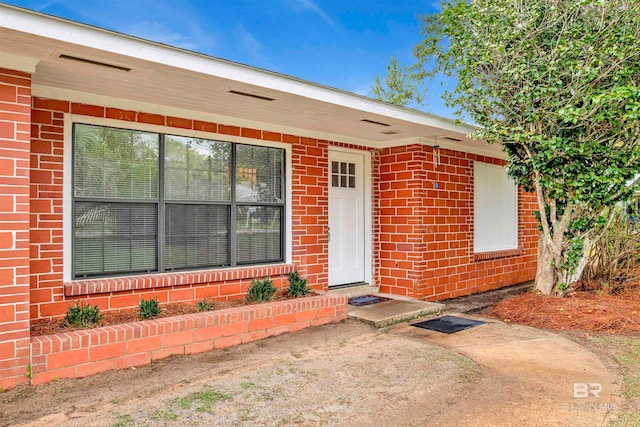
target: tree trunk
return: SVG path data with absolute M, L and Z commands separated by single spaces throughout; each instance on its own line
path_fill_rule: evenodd
M 567 272 L 565 273 L 567 277 L 564 281 L 567 285 L 567 290 L 571 290 L 576 283 L 581 280 L 584 271 L 589 262 L 591 253 L 592 243 L 590 238 L 586 237 L 583 241 L 583 247 L 581 257 L 579 262 L 577 266 L 571 273 Z
M 563 295 L 568 291 L 580 280 L 589 260 L 590 250 L 592 245 L 589 239 L 585 239 L 584 245 L 580 259 L 576 268 L 571 271 L 557 268 L 556 266 L 561 265 L 563 260 L 562 255 L 549 240 L 545 239 L 541 232 L 538 247 L 538 262 L 534 288 L 537 291 L 545 295 L 557 294 Z M 564 284 L 564 288 L 557 288 L 560 283 Z
M 575 270 L 568 278 L 567 283 L 568 289 L 572 289 L 575 284 L 581 280 L 584 271 L 589 262 L 590 256 L 583 254 L 580 260 L 578 265 Z
M 538 251 L 537 270 L 535 280 L 534 289 L 539 292 L 545 295 L 550 295 L 553 291 L 556 284 L 556 272 L 553 263 L 555 256 L 553 245 L 546 240 L 541 232 L 538 244 Z

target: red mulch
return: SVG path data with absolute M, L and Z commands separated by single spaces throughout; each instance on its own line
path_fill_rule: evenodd
M 51 320 L 36 320 L 31 322 L 31 336 L 45 335 L 71 331 L 81 329 L 81 328 L 63 324 L 65 319 L 55 319 Z M 100 327 L 133 322 L 140 321 L 139 310 L 135 308 L 133 309 L 127 309 L 116 312 L 104 312 L 102 320 L 95 327 Z M 196 303 L 168 303 L 160 305 L 160 314 L 155 319 L 195 313 L 197 312 L 197 307 Z M 235 307 L 256 304 L 260 303 L 250 302 L 245 299 L 237 299 L 235 300 L 221 301 L 207 300 L 213 307 L 212 311 Z M 271 302 L 289 299 L 286 289 L 277 292 Z
M 640 281 L 629 285 L 617 295 L 594 291 L 580 291 L 572 293 L 568 297 L 546 296 L 531 292 L 503 300 L 497 304 L 487 313 L 491 316 L 506 321 L 559 331 L 564 330 L 579 330 L 587 332 L 594 332 L 614 334 L 640 334 Z

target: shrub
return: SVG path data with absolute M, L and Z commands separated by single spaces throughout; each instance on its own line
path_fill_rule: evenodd
M 204 299 L 197 302 L 197 311 L 200 312 L 209 311 L 213 310 L 213 303 L 206 299 Z
M 96 305 L 92 306 L 88 305 L 81 305 L 76 301 L 74 306 L 70 306 L 67 311 L 65 316 L 64 323 L 67 325 L 86 328 L 94 327 L 103 317 L 98 306 Z
M 160 313 L 160 309 L 158 299 L 154 298 L 149 300 L 141 299 L 139 305 L 140 312 L 139 314 L 141 319 L 148 319 L 156 317 Z
M 295 271 L 288 274 L 289 283 L 289 287 L 288 294 L 291 296 L 298 297 L 303 296 L 309 293 L 310 289 L 307 284 L 307 279 L 302 279 L 298 271 Z
M 270 278 L 267 277 L 261 280 L 256 278 L 252 280 L 252 284 L 249 289 L 247 296 L 247 300 L 252 302 L 265 301 L 270 301 L 273 297 L 277 289 L 273 284 Z
M 622 290 L 625 286 L 638 278 L 640 263 L 640 226 L 638 220 L 638 201 L 633 200 L 627 207 L 617 206 L 612 209 L 607 222 L 600 231 L 601 235 L 592 248 L 589 260 L 583 276 L 583 283 L 588 287 L 598 284 L 605 293 L 616 293 Z

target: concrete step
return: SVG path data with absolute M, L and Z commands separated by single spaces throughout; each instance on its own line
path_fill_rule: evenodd
M 390 300 L 374 304 L 357 307 L 359 306 L 348 305 L 348 317 L 360 321 L 373 325 L 376 329 L 415 319 L 444 312 L 446 308 L 445 304 L 421 301 L 411 298 L 394 295 L 377 293 L 373 295 L 390 298 Z
M 366 284 L 362 285 L 352 286 L 343 288 L 335 289 L 330 289 L 329 292 L 331 294 L 341 295 L 345 295 L 349 298 L 379 293 L 379 287 Z

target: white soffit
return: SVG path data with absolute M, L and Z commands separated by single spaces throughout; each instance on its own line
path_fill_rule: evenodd
M 466 138 L 475 127 L 456 123 L 452 120 L 374 100 L 369 98 L 275 73 L 93 27 L 19 8 L 0 4 L 0 67 L 11 68 L 12 64 L 22 64 L 20 70 L 29 72 L 29 66 L 34 67 L 33 84 L 34 96 L 66 96 L 61 99 L 90 103 L 110 100 L 118 105 L 100 104 L 122 108 L 137 106 L 168 114 L 192 112 L 188 117 L 212 120 L 232 125 L 260 127 L 264 129 L 361 144 L 378 148 L 396 145 L 398 141 L 417 138 L 429 141 L 449 137 L 453 149 L 503 158 L 500 148 Z M 233 94 L 230 90 L 269 99 L 273 101 Z M 82 63 L 72 58 L 88 60 Z

